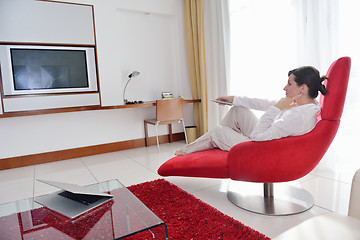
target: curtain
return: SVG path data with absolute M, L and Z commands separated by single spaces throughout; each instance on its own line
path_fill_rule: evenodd
M 230 25 L 228 0 L 205 0 L 204 5 L 204 17 L 205 39 L 206 60 L 207 90 L 208 100 L 215 99 L 220 96 L 224 96 L 229 95 L 228 86 L 230 74 Z M 230 107 L 223 106 L 210 102 L 208 103 L 208 128 L 211 129 L 218 125 Z
M 204 0 L 183 0 L 184 12 L 184 18 L 185 38 L 187 53 L 187 57 L 189 74 L 192 97 L 195 99 L 201 99 L 201 103 L 197 104 L 194 104 L 194 122 L 197 127 L 198 125 L 198 134 L 202 135 L 207 132 L 208 128 L 207 119 L 207 85 L 206 74 L 204 28 Z
M 328 4 L 332 3 L 331 7 L 327 7 L 331 15 L 327 15 L 327 21 L 336 21 L 336 25 L 333 26 L 337 36 L 333 38 L 332 47 L 336 47 L 337 54 L 333 60 L 340 57 L 347 56 L 351 57 L 351 66 L 349 83 L 346 98 L 344 109 L 339 129 L 333 142 L 322 161 L 320 167 L 336 173 L 340 168 L 342 173 L 346 172 L 349 178 L 338 175 L 341 180 L 350 182 L 355 171 L 360 168 L 360 162 L 357 157 L 357 144 L 360 133 L 360 129 L 358 121 L 358 116 L 360 116 L 360 73 L 359 69 L 360 63 L 360 49 L 359 45 L 360 37 L 357 31 L 354 31 L 354 27 L 360 20 L 360 16 L 358 13 L 360 6 L 359 0 L 331 0 Z
M 309 0 L 295 1 L 296 7 L 299 10 L 297 14 L 297 28 L 299 29 L 297 38 L 298 42 L 297 53 L 299 66 L 306 65 L 313 66 L 319 70 L 321 75 L 325 75 L 331 63 L 338 58 L 338 49 L 339 15 L 338 0 L 319 0 L 315 1 Z M 338 162 L 339 145 L 337 139 L 340 139 L 343 135 L 341 130 L 340 130 L 320 163 L 317 167 L 318 170 L 335 170 Z
M 315 1 L 311 0 L 304 0 L 300 1 L 298 0 L 294 2 L 295 6 L 298 10 L 297 19 L 298 22 L 296 27 L 299 29 L 297 38 L 298 40 L 298 65 L 311 65 L 318 69 L 321 73 L 325 74 L 328 68 L 335 59 L 337 55 L 339 46 L 338 36 L 339 30 L 339 13 L 338 0 L 319 0 Z

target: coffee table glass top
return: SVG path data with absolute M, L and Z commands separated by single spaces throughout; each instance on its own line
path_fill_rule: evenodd
M 89 189 L 112 194 L 114 197 L 111 201 L 107 202 L 92 210 L 76 218 L 72 219 L 68 218 L 41 205 L 33 201 L 33 198 L 21 200 L 0 205 L 0 233 L 1 239 L 7 239 L 12 240 L 21 239 L 25 240 L 29 239 L 122 239 L 142 232 L 147 231 L 156 239 L 167 239 L 167 228 L 165 223 L 160 219 L 138 199 L 125 187 L 117 180 L 111 180 L 86 186 Z

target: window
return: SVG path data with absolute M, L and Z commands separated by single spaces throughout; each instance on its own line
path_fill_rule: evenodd
M 286 0 L 252 0 L 246 1 L 230 0 L 229 4 L 230 10 L 230 24 L 231 60 L 230 95 L 242 95 L 275 99 L 281 98 L 284 94 L 282 90 L 287 81 L 287 75 L 288 71 L 296 67 L 297 59 L 296 53 L 297 45 L 296 21 L 295 8 L 292 1 Z

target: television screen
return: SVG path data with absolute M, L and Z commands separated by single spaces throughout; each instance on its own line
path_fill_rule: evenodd
M 96 62 L 95 47 L 91 46 L 71 46 L 25 45 L 0 45 L 0 58 L 3 92 L 4 96 L 13 96 L 20 95 L 73 93 L 98 92 L 97 71 Z
M 14 89 L 17 90 L 52 89 L 67 88 L 83 88 L 89 86 L 87 72 L 86 54 L 84 50 L 61 50 L 39 49 L 10 49 L 13 75 Z

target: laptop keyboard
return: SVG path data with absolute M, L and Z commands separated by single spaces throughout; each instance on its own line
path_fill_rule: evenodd
M 83 194 L 76 194 L 68 191 L 64 191 L 58 194 L 59 195 L 64 197 L 75 201 L 81 203 L 85 205 L 88 205 L 93 203 L 103 198 L 104 198 L 104 196 L 100 196 Z

